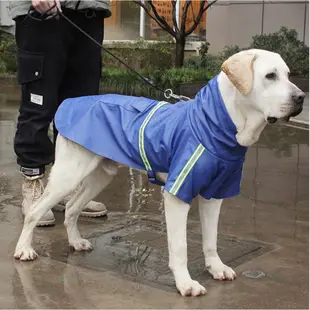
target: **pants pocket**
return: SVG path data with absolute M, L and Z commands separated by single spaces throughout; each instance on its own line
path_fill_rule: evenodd
M 44 61 L 44 54 L 40 53 L 35 53 L 22 50 L 18 49 L 17 56 L 17 62 L 18 66 L 17 79 L 19 84 L 24 84 L 31 83 L 33 82 L 41 79 L 43 75 Z

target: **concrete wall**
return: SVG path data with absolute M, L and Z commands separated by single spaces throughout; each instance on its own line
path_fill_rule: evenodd
M 3 30 L 5 31 L 13 34 L 14 32 L 14 27 L 15 25 L 9 13 L 9 5 L 8 1 L 0 0 L 0 24 L 1 30 Z
M 220 0 L 208 11 L 207 22 L 207 40 L 211 43 L 210 52 L 218 52 L 222 50 L 224 46 L 231 45 L 238 45 L 242 47 L 248 46 L 253 36 L 257 34 L 275 32 L 279 30 L 281 26 L 285 26 L 289 28 L 293 28 L 297 30 L 300 40 L 303 40 L 307 45 L 309 42 L 309 12 L 308 1 L 301 0 L 289 1 L 281 1 L 277 0 L 269 1 L 265 0 L 255 1 L 256 0 L 234 1 Z

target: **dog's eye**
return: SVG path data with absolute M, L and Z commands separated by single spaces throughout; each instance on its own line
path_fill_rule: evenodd
M 272 80 L 276 79 L 276 75 L 273 71 L 272 73 L 268 73 L 265 77 L 270 80 Z

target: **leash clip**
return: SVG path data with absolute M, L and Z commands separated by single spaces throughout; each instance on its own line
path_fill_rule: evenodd
M 187 101 L 191 99 L 190 98 L 182 95 L 177 95 L 173 93 L 172 89 L 167 89 L 164 91 L 164 95 L 166 99 L 174 98 L 175 99 L 183 101 Z

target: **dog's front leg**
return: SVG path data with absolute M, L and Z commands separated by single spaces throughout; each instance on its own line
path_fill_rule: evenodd
M 203 251 L 205 258 L 205 263 L 207 269 L 214 279 L 221 280 L 231 280 L 235 279 L 236 275 L 232 268 L 229 267 L 224 264 L 218 256 L 217 249 L 218 222 L 222 200 L 213 199 L 207 200 L 200 196 L 199 197 L 199 208 L 202 231 L 203 243 Z
M 187 241 L 186 237 L 187 221 L 187 217 L 190 206 L 171 194 L 165 191 L 164 193 L 165 211 L 168 241 L 169 259 L 169 266 L 174 275 L 176 286 L 182 296 L 197 296 L 202 294 L 206 294 L 206 289 L 196 281 L 192 280 L 189 274 L 187 266 Z

